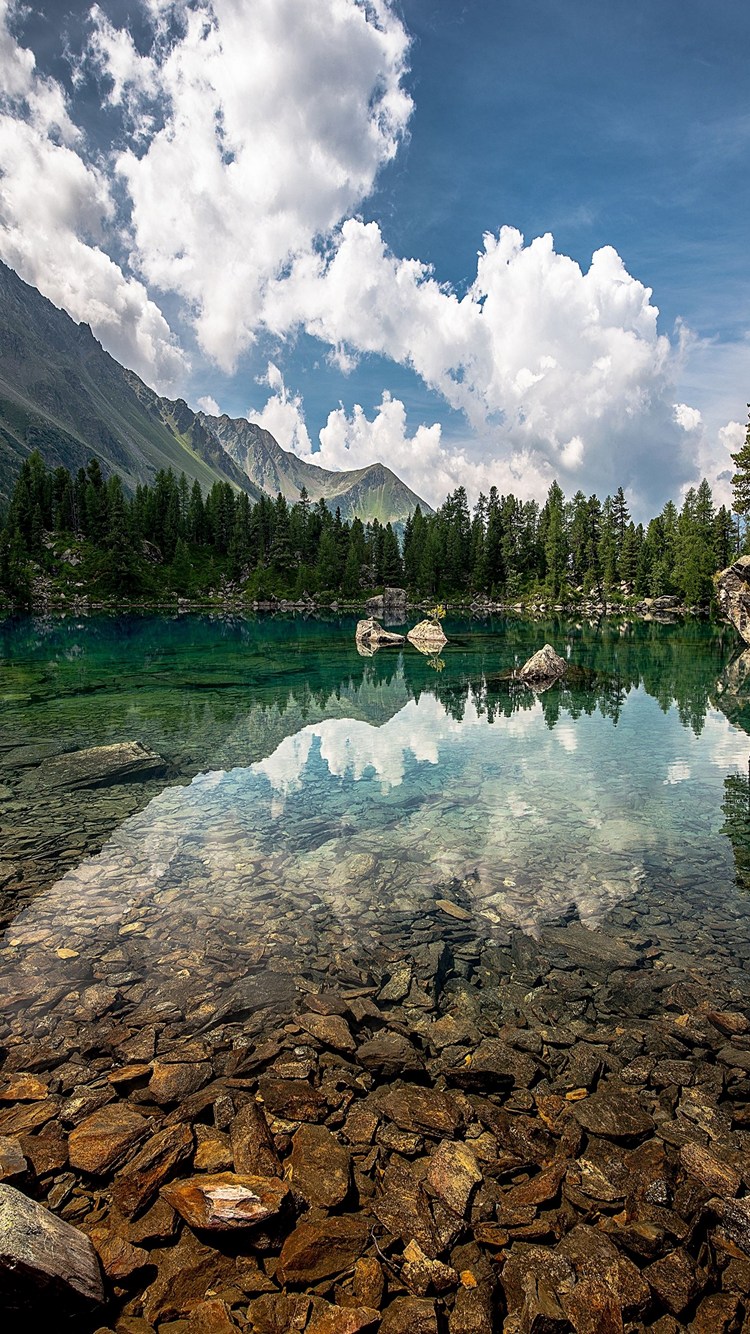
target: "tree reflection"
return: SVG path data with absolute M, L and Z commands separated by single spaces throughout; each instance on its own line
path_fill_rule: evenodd
M 737 883 L 742 889 L 750 889 L 750 761 L 747 774 L 734 772 L 727 775 L 724 780 L 724 797 L 722 803 L 724 822 L 721 832 L 725 834 L 731 842 L 734 858 Z

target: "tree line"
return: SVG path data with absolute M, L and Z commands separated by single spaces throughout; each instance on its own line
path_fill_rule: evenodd
M 168 595 L 204 597 L 231 583 L 253 598 L 322 594 L 353 599 L 384 585 L 404 585 L 419 596 L 449 598 L 482 595 L 511 602 L 535 595 L 557 602 L 586 597 L 678 595 L 691 605 L 706 605 L 712 594 L 712 573 L 730 563 L 741 543 L 736 519 L 725 506 L 716 507 L 707 481 L 688 491 L 680 508 L 670 501 L 647 525 L 633 523 L 622 487 L 603 501 L 579 491 L 568 501 L 555 481 L 543 505 L 500 494 L 494 487 L 470 508 L 464 487 L 457 488 L 434 514 L 416 508 L 399 535 L 390 523 L 345 521 L 322 501 L 312 503 L 304 489 L 296 503 L 264 496 L 256 503 L 227 483 L 218 482 L 204 495 L 199 484 L 164 470 L 129 496 L 116 473 L 105 479 L 95 458 L 74 476 L 64 467 L 50 469 L 37 451 L 25 459 L 0 528 L 0 591 L 19 605 L 30 600 L 33 580 L 41 576 L 76 583 L 85 593 L 148 599 Z

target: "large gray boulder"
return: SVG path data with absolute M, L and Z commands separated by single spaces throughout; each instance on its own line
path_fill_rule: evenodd
M 715 576 L 715 582 L 718 602 L 724 617 L 733 624 L 746 644 L 750 644 L 750 554 L 740 557 L 735 563 Z
M 561 658 L 549 644 L 545 644 L 542 649 L 536 652 L 524 665 L 518 673 L 518 679 L 532 685 L 550 684 L 559 679 L 567 672 L 567 665 L 565 660 Z
M 368 616 L 380 619 L 393 623 L 403 623 L 407 614 L 407 595 L 406 590 L 399 588 L 385 588 L 383 594 L 374 596 L 366 601 L 365 606 Z
M 0 1272 L 25 1281 L 37 1288 L 72 1292 L 94 1303 L 104 1302 L 104 1291 L 99 1261 L 91 1242 L 85 1234 L 18 1190 L 6 1184 L 0 1184 Z

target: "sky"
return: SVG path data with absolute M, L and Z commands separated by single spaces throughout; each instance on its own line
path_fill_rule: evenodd
M 400 0 L 105 0 L 99 4 L 0 1 L 0 257 L 75 319 L 88 322 L 106 349 L 161 392 L 207 410 L 258 420 L 287 448 L 330 468 L 354 468 L 381 459 L 433 505 L 463 484 L 472 502 L 490 487 L 541 500 L 555 477 L 568 495 L 625 489 L 635 516 L 645 518 L 707 475 L 718 500 L 730 501 L 731 451 L 743 444 L 750 383 L 750 267 L 748 263 L 750 96 L 745 61 L 750 38 L 750 7 L 730 0 Z

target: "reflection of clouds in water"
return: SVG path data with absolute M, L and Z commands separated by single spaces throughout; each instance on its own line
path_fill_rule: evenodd
M 429 692 L 409 702 L 379 727 L 361 720 L 335 718 L 306 725 L 254 765 L 198 775 L 188 787 L 167 789 L 121 827 L 97 859 L 67 876 L 39 906 L 93 920 L 92 894 L 111 893 L 123 912 L 164 886 L 188 886 L 169 911 L 190 910 L 194 895 L 206 894 L 219 912 L 253 915 L 258 876 L 274 899 L 276 912 L 304 916 L 307 905 L 321 903 L 344 923 L 387 924 L 396 910 L 410 920 L 431 904 L 442 881 L 456 880 L 488 926 L 515 923 L 527 930 L 574 907 L 582 921 L 595 926 L 619 899 L 644 890 L 644 868 L 651 858 L 691 857 L 696 867 L 721 865 L 723 844 L 707 837 L 706 783 L 721 787 L 716 773 L 746 760 L 747 739 L 717 713 L 710 712 L 701 738 L 684 730 L 674 709 L 665 715 L 643 690 L 629 697 L 626 720 L 616 728 L 599 714 L 563 717 L 550 729 L 541 704 L 489 721 L 469 694 L 460 722 Z

